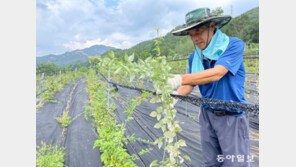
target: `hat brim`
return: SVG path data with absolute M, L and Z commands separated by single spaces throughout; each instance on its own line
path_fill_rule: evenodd
M 188 30 L 202 24 L 206 22 L 212 21 L 215 22 L 215 27 L 217 28 L 221 28 L 225 25 L 230 21 L 232 17 L 228 15 L 224 15 L 222 16 L 212 16 L 195 23 L 190 25 L 184 24 L 183 24 L 181 29 L 177 30 L 172 32 L 173 35 L 178 36 L 183 36 L 188 35 Z

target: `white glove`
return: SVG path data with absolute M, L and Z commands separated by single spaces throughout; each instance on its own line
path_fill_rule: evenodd
M 179 99 L 173 98 L 173 101 L 170 105 L 173 109 L 175 105 L 178 101 L 178 100 Z M 178 95 L 178 93 L 179 92 L 175 91 L 171 94 L 175 94 Z
M 173 90 L 181 86 L 182 84 L 182 80 L 181 75 L 174 75 L 174 77 L 172 78 L 170 78 L 167 80 L 167 84 L 171 86 L 172 90 Z

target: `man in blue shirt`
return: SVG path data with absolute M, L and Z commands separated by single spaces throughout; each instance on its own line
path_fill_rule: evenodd
M 229 37 L 223 33 L 218 29 L 225 25 L 231 20 L 231 16 L 223 16 L 211 15 L 209 8 L 199 8 L 186 14 L 185 18 L 186 22 L 181 29 L 171 32 L 178 36 L 189 35 L 195 46 L 197 46 L 195 51 L 189 57 L 189 67 L 188 74 L 180 75 L 176 75 L 168 80 L 168 84 L 174 89 L 178 88 L 175 93 L 181 95 L 188 95 L 197 84 L 203 98 L 206 98 L 246 103 L 244 96 L 244 90 L 245 70 L 243 62 L 244 41 L 234 37 Z M 228 108 L 218 107 L 207 105 L 202 105 L 199 120 L 201 127 L 201 139 L 204 162 L 206 167 L 211 166 L 244 167 L 250 165 L 248 161 L 249 156 L 249 123 L 245 112 L 238 109 L 230 111 Z

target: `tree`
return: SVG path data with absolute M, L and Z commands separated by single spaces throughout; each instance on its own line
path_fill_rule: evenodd
M 52 75 L 58 72 L 59 71 L 59 67 L 54 63 L 39 63 L 41 64 L 37 64 L 37 68 L 36 70 L 37 74 L 42 73 L 46 73 L 48 75 Z
M 252 42 L 259 43 L 259 8 L 257 7 L 237 17 L 231 19 L 231 21 L 221 29 L 221 31 L 231 37 L 237 37 L 246 42 Z M 166 56 L 167 58 L 178 57 L 186 57 L 196 49 L 194 45 L 189 36 L 174 36 L 171 32 L 175 30 L 180 29 L 183 25 L 179 25 L 171 31 L 164 36 L 162 41 L 160 45 L 160 50 L 161 56 Z M 154 50 L 155 46 L 155 40 L 147 40 L 149 41 L 144 41 L 136 45 L 131 48 L 122 50 L 118 49 L 119 50 L 114 50 L 114 54 L 118 57 L 124 56 L 125 51 L 129 55 L 135 52 L 135 62 L 139 59 L 144 59 L 152 55 L 156 55 L 156 51 Z M 212 10 L 212 14 L 220 15 L 224 14 L 222 7 L 218 7 Z M 108 55 L 107 52 L 102 55 Z
M 217 8 L 211 11 L 211 14 L 216 15 L 222 15 L 224 13 L 224 9 L 223 11 L 222 7 L 217 7 Z
M 231 20 L 227 25 L 222 28 L 222 31 L 226 33 L 227 35 L 237 37 L 245 41 L 249 39 L 246 39 L 247 35 L 247 27 L 249 27 L 250 21 L 250 20 L 247 14 L 243 14 L 238 17 L 234 19 Z

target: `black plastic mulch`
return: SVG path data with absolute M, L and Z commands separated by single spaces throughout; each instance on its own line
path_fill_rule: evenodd
M 175 119 L 185 123 L 179 125 L 182 127 L 183 131 L 178 134 L 178 139 L 182 139 L 186 141 L 187 147 L 184 147 L 181 149 L 182 155 L 188 155 L 191 159 L 191 161 L 185 161 L 182 166 L 191 166 L 195 167 L 204 166 L 202 152 L 201 147 L 200 130 L 200 126 L 198 122 L 198 114 L 200 111 L 200 107 L 179 100 L 175 107 L 178 112 Z M 126 124 L 126 135 L 131 135 L 134 133 L 136 138 L 141 138 L 147 140 L 154 141 L 159 137 L 163 136 L 162 131 L 153 127 L 158 121 L 154 118 L 150 117 L 149 114 L 156 109 L 159 104 L 154 104 L 147 102 L 143 102 L 140 106 L 136 107 L 136 111 L 134 111 L 134 119 Z M 153 150 L 148 153 L 142 155 L 138 155 L 139 159 L 135 161 L 138 166 L 148 166 L 152 161 L 157 160 L 161 161 L 163 154 L 163 148 L 159 149 L 157 146 L 153 146 L 144 142 L 140 141 L 135 141 L 137 142 L 127 144 L 128 153 L 135 154 L 146 148 L 153 148 Z M 115 104 L 117 109 L 116 111 L 117 119 L 120 123 L 128 117 L 124 114 L 126 104 L 130 98 L 134 98 L 141 95 L 140 93 L 134 90 L 118 87 L 118 93 L 121 95 L 116 99 L 114 99 Z M 251 164 L 252 167 L 260 166 L 258 161 L 259 153 L 259 140 L 257 135 L 258 131 L 258 122 L 250 117 L 250 130 L 251 154 L 255 155 L 254 160 Z M 195 117 L 195 119 L 190 119 L 188 115 Z M 151 85 L 148 86 L 151 88 Z
M 79 116 L 68 126 L 65 144 L 67 156 L 66 157 L 65 165 L 69 167 L 98 167 L 102 166 L 100 155 L 98 148 L 93 149 L 94 142 L 97 139 L 95 130 L 93 127 L 90 119 L 86 120 L 83 113 L 85 110 L 83 106 L 86 105 L 85 101 L 90 99 L 86 90 L 87 86 L 87 82 L 83 82 L 78 84 L 76 90 L 73 95 L 72 103 L 70 109 L 69 116 L 72 118 Z
M 48 144 L 63 146 L 67 149 L 65 151 L 66 155 L 65 160 L 65 165 L 69 167 L 101 167 L 102 165 L 100 158 L 100 153 L 98 148 L 93 149 L 93 145 L 96 139 L 96 134 L 94 130 L 92 125 L 91 120 L 85 120 L 84 114 L 85 108 L 84 110 L 85 101 L 88 100 L 88 94 L 85 89 L 87 87 L 87 83 L 82 80 L 79 82 L 76 81 L 78 84 L 72 95 L 72 100 L 70 103 L 70 110 L 69 115 L 72 119 L 78 115 L 79 115 L 67 128 L 64 142 L 62 142 L 62 130 L 63 130 L 55 118 L 60 116 L 65 108 L 71 91 L 75 85 L 70 84 L 65 86 L 63 90 L 55 94 L 56 99 L 61 103 L 45 103 L 41 109 L 40 107 L 40 112 L 36 114 L 36 144 L 40 146 L 41 140 L 46 142 Z
M 82 80 L 78 84 L 73 94 L 69 116 L 72 118 L 80 114 L 67 128 L 65 142 L 61 144 L 62 138 L 62 129 L 55 119 L 61 115 L 66 106 L 71 91 L 75 85 L 66 85 L 62 91 L 58 92 L 55 96 L 60 103 L 45 103 L 44 105 L 36 115 L 36 144 L 40 145 L 41 140 L 54 145 L 58 144 L 66 147 L 66 158 L 65 165 L 71 167 L 87 166 L 92 167 L 102 166 L 99 149 L 93 149 L 93 145 L 96 139 L 96 135 L 90 120 L 86 121 L 83 113 L 84 109 L 85 101 L 89 99 L 86 91 L 87 83 Z M 203 166 L 203 160 L 200 137 L 200 127 L 198 121 L 198 115 L 200 107 L 179 100 L 175 107 L 178 112 L 175 119 L 185 123 L 180 125 L 184 131 L 178 134 L 178 139 L 182 139 L 186 141 L 187 146 L 181 149 L 182 155 L 188 155 L 192 161 L 185 161 L 182 166 L 191 166 L 196 167 Z M 149 116 L 152 111 L 155 111 L 159 104 L 154 104 L 148 102 L 144 102 L 135 109 L 133 117 L 135 118 L 126 124 L 126 136 L 134 134 L 136 138 L 141 138 L 152 142 L 163 135 L 161 129 L 155 129 L 154 126 L 157 120 Z M 163 148 L 158 149 L 157 147 L 138 140 L 135 142 L 131 142 L 126 145 L 129 154 L 136 154 L 139 158 L 134 162 L 139 166 L 149 166 L 152 161 L 157 160 L 161 161 L 163 154 Z M 120 95 L 117 99 L 113 99 L 117 108 L 115 112 L 117 120 L 121 123 L 127 118 L 124 112 L 129 98 L 135 98 L 141 94 L 134 90 L 118 87 L 118 92 Z M 259 167 L 259 139 L 258 135 L 259 131 L 258 117 L 250 117 L 250 130 L 251 154 L 255 156 L 254 160 L 251 164 L 252 167 Z M 141 155 L 137 154 L 144 148 L 152 148 L 151 152 Z M 193 96 L 199 96 L 197 88 L 192 93 Z M 195 119 L 190 119 L 188 115 L 195 117 Z M 152 84 L 147 86 L 151 88 Z
M 64 87 L 61 91 L 56 93 L 55 96 L 56 100 L 60 102 L 58 103 L 51 103 L 53 102 L 44 103 L 43 107 L 40 108 L 38 113 L 36 113 L 36 145 L 40 145 L 42 140 L 48 144 L 56 145 L 60 145 L 62 140 L 62 128 L 55 119 L 55 118 L 60 116 L 63 110 L 66 106 L 68 97 L 69 96 L 72 89 L 73 89 L 74 85 L 69 84 Z

